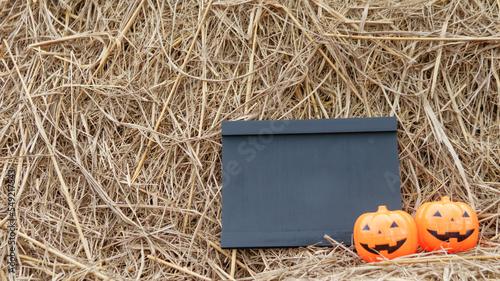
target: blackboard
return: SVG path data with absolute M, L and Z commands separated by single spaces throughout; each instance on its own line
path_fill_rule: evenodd
M 397 140 L 397 123 L 394 117 L 377 118 L 329 119 L 313 120 L 229 121 L 222 123 L 222 223 L 221 248 L 246 248 L 316 246 L 331 246 L 324 238 L 325 234 L 350 246 L 353 227 L 358 216 L 366 212 L 376 212 L 378 205 L 385 205 L 391 210 L 402 209 Z

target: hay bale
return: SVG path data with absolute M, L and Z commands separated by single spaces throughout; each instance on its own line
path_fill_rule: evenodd
M 500 146 L 499 1 L 343 1 L 333 0 L 295 1 L 121 1 L 0 1 L 0 89 L 0 143 L 1 183 L 10 169 L 16 172 L 18 277 L 66 279 L 225 279 L 360 279 L 499 279 L 499 152 Z M 221 146 L 220 123 L 224 120 L 246 120 L 397 116 L 400 162 L 404 209 L 413 214 L 419 205 L 446 195 L 473 205 L 480 215 L 481 244 L 473 250 L 455 255 L 419 253 L 398 263 L 365 264 L 349 249 L 332 241 L 334 248 L 221 250 L 218 246 L 221 228 Z M 0 224 L 5 225 L 8 213 L 7 203 L 0 205 Z M 7 187 L 0 188 L 2 202 L 7 202 Z M 8 243 L 5 226 L 1 232 L 2 245 Z M 2 264 L 0 277 L 8 276 L 7 267 Z M 2 260 L 8 253 L 7 247 L 1 248 Z

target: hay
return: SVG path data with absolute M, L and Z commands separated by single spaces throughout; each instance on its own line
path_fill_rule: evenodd
M 500 279 L 499 207 L 500 179 L 500 73 L 500 2 L 496 1 L 327 1 L 150 1 L 5 1 L 0 1 L 0 143 L 1 183 L 9 169 L 16 170 L 18 230 L 18 278 L 87 280 L 112 278 L 117 279 L 276 279 L 447 279 Z M 480 216 L 480 244 L 471 251 L 452 255 L 421 252 L 392 262 L 365 264 L 348 248 L 329 239 L 334 248 L 254 249 L 231 251 L 219 249 L 221 226 L 221 146 L 220 123 L 224 120 L 250 120 L 362 117 L 397 116 L 401 177 L 404 209 L 413 214 L 420 204 L 446 196 L 473 204 Z M 0 220 L 4 226 L 7 218 L 7 189 L 3 184 L 0 190 Z M 2 228 L 0 259 L 6 260 L 7 229 Z M 1 263 L 0 280 L 8 277 L 7 266 Z

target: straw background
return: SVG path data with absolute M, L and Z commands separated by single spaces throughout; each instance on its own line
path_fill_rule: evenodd
M 4 182 L 8 170 L 16 171 L 17 251 L 17 280 L 155 280 L 298 279 L 463 280 L 500 278 L 499 220 L 500 196 L 500 0 L 447 1 L 303 0 L 160 1 L 156 0 L 77 1 L 61 0 L 0 0 L 0 182 Z M 469 252 L 454 254 L 418 253 L 412 258 L 403 258 L 401 263 L 365 264 L 353 251 L 332 241 L 334 248 L 220 250 L 221 214 L 221 120 L 252 120 L 397 116 L 401 182 L 404 209 L 413 215 L 420 204 L 447 196 L 473 205 L 480 216 L 480 244 Z M 0 280 L 7 280 L 7 187 L 2 184 L 0 193 Z

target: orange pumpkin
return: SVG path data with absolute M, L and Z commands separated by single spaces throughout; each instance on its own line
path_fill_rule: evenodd
M 441 201 L 437 202 L 431 202 L 425 203 L 419 207 L 416 213 L 415 218 L 417 226 L 420 246 L 427 251 L 431 251 L 443 249 L 449 252 L 462 251 L 474 247 L 478 241 L 479 227 L 477 215 L 474 211 L 468 204 L 459 202 L 452 202 L 449 197 L 442 197 Z
M 418 245 L 417 230 L 415 222 L 409 214 L 401 210 L 393 211 L 389 211 L 386 206 L 379 206 L 377 212 L 373 213 L 366 213 L 362 215 L 356 220 L 353 233 L 356 250 L 361 257 L 367 262 L 380 261 L 384 259 L 392 259 L 396 257 L 412 254 L 416 252 Z

